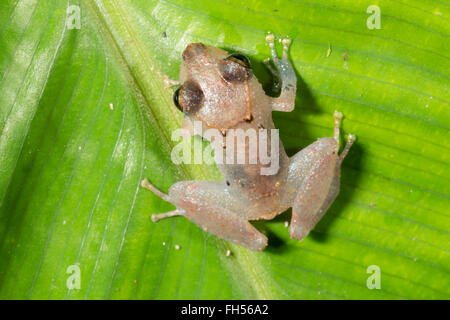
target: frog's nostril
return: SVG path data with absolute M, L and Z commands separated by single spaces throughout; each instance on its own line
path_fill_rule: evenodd
M 182 54 L 183 60 L 188 60 L 197 55 L 202 53 L 206 48 L 206 47 L 204 44 L 200 43 L 190 43 L 183 52 Z

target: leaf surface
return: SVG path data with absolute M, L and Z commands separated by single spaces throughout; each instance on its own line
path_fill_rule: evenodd
M 369 30 L 366 25 L 368 1 L 270 1 L 205 0 L 191 1 L 97 0 L 71 1 L 3 0 L 0 4 L 0 291 L 1 299 L 250 299 L 254 298 L 293 299 L 448 299 L 450 295 L 449 132 L 450 6 L 442 1 L 377 1 L 381 11 L 381 29 Z M 139 186 L 145 176 L 165 193 L 174 182 L 189 179 L 220 180 L 215 166 L 173 164 L 169 153 L 176 142 L 171 140 L 172 131 L 181 126 L 181 115 L 172 103 L 172 90 L 165 87 L 165 80 L 178 78 L 181 53 L 189 42 L 200 42 L 249 55 L 257 77 L 268 91 L 274 81 L 261 62 L 269 53 L 263 37 L 269 32 L 294 40 L 289 52 L 299 80 L 296 108 L 292 113 L 273 113 L 274 120 L 290 156 L 320 137 L 332 136 L 333 110 L 344 112 L 343 132 L 357 134 L 357 141 L 343 164 L 340 195 L 314 231 L 302 243 L 290 239 L 285 223 L 290 217 L 289 211 L 273 220 L 254 224 L 269 237 L 269 248 L 258 254 L 214 237 L 182 217 L 151 223 L 150 214 L 170 211 L 173 207 Z M 368 266 L 377 265 L 381 271 L 381 290 L 367 289 Z M 68 289 L 72 265 L 78 265 L 81 272 L 80 289 Z M 69 21 L 74 11 L 69 6 L 80 8 L 81 29 L 71 29 Z

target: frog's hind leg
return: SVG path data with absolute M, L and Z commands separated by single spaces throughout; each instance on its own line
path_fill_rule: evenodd
M 301 167 L 300 175 L 293 177 L 289 177 L 289 180 L 294 180 L 298 181 L 297 188 L 292 204 L 292 215 L 289 232 L 291 237 L 300 241 L 306 237 L 323 215 L 336 196 L 339 190 L 339 172 L 336 171 L 337 151 L 337 144 L 333 138 L 324 138 L 317 141 L 303 150 L 299 154 L 294 156 L 292 165 Z
M 353 135 L 349 135 L 347 143 L 341 155 L 338 155 L 339 143 L 339 126 L 342 114 L 336 111 L 334 115 L 335 123 L 334 137 L 320 139 L 301 151 L 292 158 L 290 166 L 292 174 L 288 179 L 294 183 L 294 181 L 299 181 L 298 189 L 292 204 L 292 220 L 290 226 L 290 236 L 300 241 L 305 238 L 320 220 L 338 195 L 340 187 L 340 166 L 355 138 Z
M 176 183 L 170 187 L 168 195 L 161 192 L 147 182 L 143 181 L 142 185 L 162 198 L 176 206 L 176 210 L 169 212 L 152 216 L 152 221 L 157 221 L 163 218 L 182 215 L 199 226 L 204 230 L 222 238 L 253 250 L 262 251 L 267 245 L 267 237 L 262 234 L 246 220 L 246 214 L 249 205 L 231 195 L 227 187 L 223 183 L 211 181 L 183 181 Z

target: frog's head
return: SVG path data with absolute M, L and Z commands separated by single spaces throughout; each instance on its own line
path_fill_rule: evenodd
M 203 125 L 224 131 L 242 121 L 247 121 L 252 118 L 251 109 L 251 89 L 252 73 L 249 61 L 246 57 L 240 54 L 233 54 L 218 48 L 198 43 L 192 43 L 187 46 L 182 55 L 183 59 L 180 72 L 180 79 L 183 84 L 174 93 L 174 104 L 185 114 L 185 121 L 202 121 Z

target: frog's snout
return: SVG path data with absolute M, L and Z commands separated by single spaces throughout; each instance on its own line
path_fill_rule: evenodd
M 190 43 L 183 52 L 182 54 L 183 60 L 188 60 L 203 53 L 206 49 L 206 47 L 204 44 L 200 43 Z

